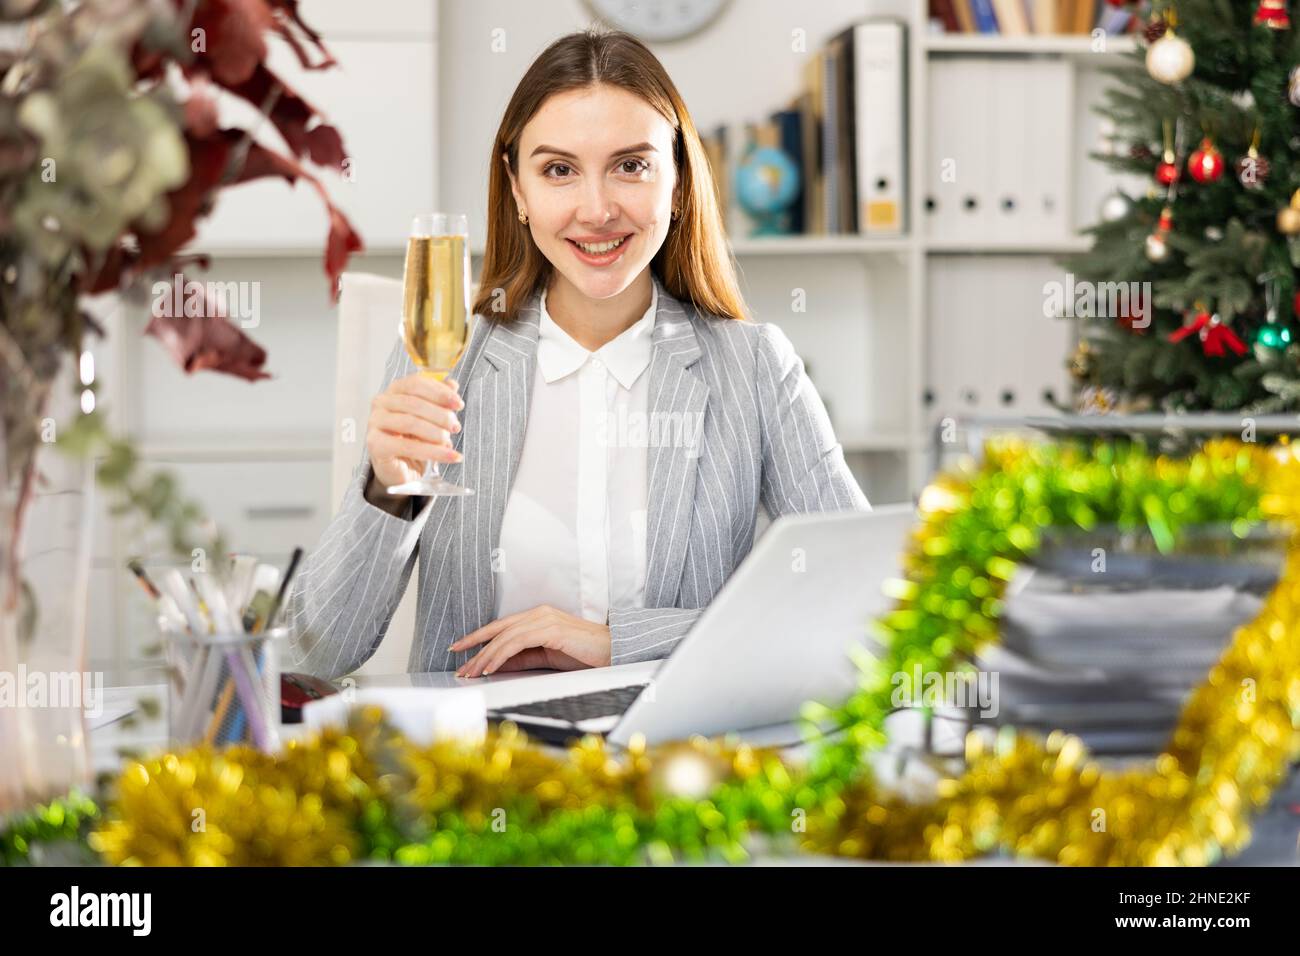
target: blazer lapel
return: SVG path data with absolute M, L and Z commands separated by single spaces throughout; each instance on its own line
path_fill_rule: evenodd
M 644 605 L 651 608 L 676 606 L 682 577 L 695 495 L 696 476 L 709 390 L 695 365 L 701 354 L 695 331 L 682 303 L 670 295 L 656 276 L 658 303 L 654 330 L 648 401 L 650 416 L 648 432 L 651 443 L 648 449 L 647 564 Z
M 467 384 L 467 406 L 463 413 L 459 449 L 464 456 L 462 477 L 448 476 L 474 490 L 475 494 L 455 499 L 460 501 L 458 529 L 460 556 L 450 591 L 460 594 L 462 619 L 457 637 L 493 620 L 495 608 L 496 563 L 493 552 L 499 541 L 505 506 L 521 454 L 531 394 L 538 330 L 538 296 L 534 296 L 510 325 L 493 322 L 486 328 L 481 362 L 476 362 Z

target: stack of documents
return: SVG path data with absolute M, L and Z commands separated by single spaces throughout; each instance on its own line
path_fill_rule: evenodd
M 1258 615 L 1264 598 L 1248 589 L 1227 584 L 1204 589 L 1138 588 L 1079 588 L 1037 569 L 1012 582 L 1001 624 L 1001 644 L 980 653 L 980 669 L 996 677 L 995 712 L 982 720 L 1044 734 L 1057 729 L 1079 735 L 1095 753 L 1133 754 L 1158 752 L 1165 744 L 1189 692 L 1204 680 L 1237 628 Z

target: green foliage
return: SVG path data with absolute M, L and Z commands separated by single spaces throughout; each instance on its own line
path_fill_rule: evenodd
M 77 791 L 66 796 L 38 806 L 6 820 L 0 830 L 0 865 L 22 865 L 41 861 L 44 855 L 54 855 L 63 863 L 75 862 L 90 863 L 95 859 L 86 847 L 87 834 L 100 817 L 99 806 L 88 796 Z M 77 848 L 82 859 L 73 861 L 67 858 L 67 848 Z

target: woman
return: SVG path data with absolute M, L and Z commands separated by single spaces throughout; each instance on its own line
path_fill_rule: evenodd
M 466 677 L 527 668 L 580 668 L 666 657 L 752 547 L 759 503 L 769 514 L 870 508 L 844 461 L 821 401 L 783 332 L 745 317 L 705 154 L 688 111 L 658 60 L 627 34 L 585 32 L 558 39 L 531 65 L 508 105 L 492 150 L 487 241 L 470 343 L 445 383 L 417 375 L 399 342 L 390 357 L 384 390 L 373 402 L 366 451 L 339 512 L 298 577 L 292 599 L 296 668 L 331 678 L 356 669 L 376 650 L 420 555 L 417 619 L 409 671 L 453 670 Z M 475 495 L 412 500 L 389 497 L 384 490 L 415 476 L 430 458 Z

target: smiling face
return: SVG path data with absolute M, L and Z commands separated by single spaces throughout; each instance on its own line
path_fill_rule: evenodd
M 535 243 L 556 270 L 555 282 L 568 284 L 589 299 L 606 299 L 624 291 L 649 265 L 667 237 L 675 200 L 676 172 L 673 160 L 674 130 L 670 123 L 641 97 L 612 85 L 601 84 L 556 94 L 545 101 L 521 132 L 518 151 L 518 173 L 509 173 L 515 206 L 529 217 L 528 227 Z

